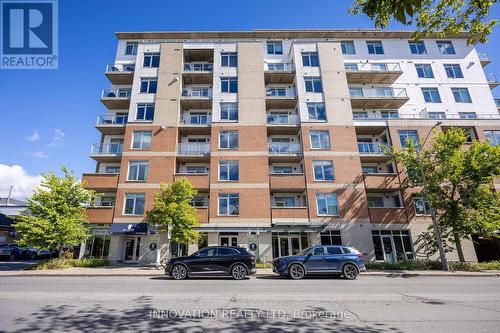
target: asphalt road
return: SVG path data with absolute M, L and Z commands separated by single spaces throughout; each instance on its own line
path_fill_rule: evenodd
M 195 332 L 281 332 L 317 332 L 321 331 L 350 332 L 495 332 L 500 326 L 500 278 L 494 277 L 428 277 L 398 278 L 361 276 L 355 281 L 330 278 L 311 278 L 299 281 L 276 278 L 253 277 L 244 281 L 221 279 L 194 279 L 175 281 L 159 277 L 28 277 L 0 278 L 0 332 L 67 332 L 78 331 L 99 332 L 103 331 L 124 332 L 156 331 Z

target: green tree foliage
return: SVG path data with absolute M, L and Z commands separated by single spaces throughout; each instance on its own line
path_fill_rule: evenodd
M 467 43 L 474 44 L 478 42 L 487 43 L 487 37 L 492 31 L 493 26 L 497 24 L 497 20 L 488 18 L 490 7 L 499 0 L 355 0 L 353 5 L 350 10 L 353 14 L 358 14 L 362 13 L 366 15 L 371 19 L 375 21 L 375 27 L 380 28 L 386 28 L 392 18 L 406 25 L 415 26 L 417 30 L 414 35 L 415 40 L 432 35 L 436 35 L 441 38 L 456 34 L 462 31 L 470 31 L 470 36 Z
M 155 193 L 154 198 L 154 206 L 152 210 L 146 212 L 148 222 L 160 226 L 160 230 L 166 231 L 170 228 L 172 239 L 179 243 L 190 243 L 198 238 L 198 232 L 192 229 L 199 225 L 196 210 L 190 203 L 197 193 L 197 191 L 187 179 L 182 178 L 169 184 L 160 184 L 160 190 Z
M 43 175 L 41 185 L 35 189 L 34 193 L 28 200 L 28 212 L 20 216 L 18 222 L 13 226 L 20 235 L 20 245 L 52 250 L 59 249 L 61 254 L 63 248 L 78 245 L 89 236 L 85 225 L 87 218 L 84 207 L 93 199 L 94 193 L 83 188 L 83 184 L 63 165 L 62 169 L 64 176 L 60 178 L 51 172 Z
M 493 146 L 488 142 L 475 141 L 466 147 L 467 137 L 465 130 L 458 128 L 453 128 L 445 131 L 439 132 L 429 147 L 425 147 L 420 150 L 409 140 L 407 148 L 392 152 L 394 158 L 406 167 L 408 176 L 408 187 L 422 187 L 425 172 L 426 193 L 422 193 L 437 211 L 439 224 L 443 234 L 443 239 L 454 243 L 461 261 L 464 260 L 460 242 L 461 238 L 469 238 L 472 233 L 490 237 L 500 230 L 500 194 L 496 192 L 493 183 L 494 177 L 500 175 L 500 146 Z

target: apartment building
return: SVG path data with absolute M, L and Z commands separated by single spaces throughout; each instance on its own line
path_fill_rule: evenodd
M 152 208 L 154 193 L 161 183 L 187 177 L 199 191 L 192 204 L 197 208 L 202 238 L 199 244 L 172 244 L 170 251 L 174 256 L 191 253 L 202 245 L 236 245 L 249 247 L 261 261 L 295 253 L 314 244 L 345 244 L 358 248 L 371 260 L 397 261 L 428 256 L 421 247 L 419 237 L 431 224 L 427 205 L 416 189 L 404 188 L 405 171 L 385 154 L 384 146 L 402 147 L 406 139 L 423 140 L 438 121 L 440 130 L 456 127 L 466 128 L 472 140 L 489 140 L 494 144 L 500 144 L 500 116 L 490 89 L 499 84 L 493 76 L 485 74 L 483 68 L 490 60 L 466 44 L 466 33 L 451 38 L 412 41 L 410 32 L 367 30 L 260 30 L 237 32 L 121 32 L 116 34 L 118 45 L 115 61 L 105 70 L 111 86 L 102 93 L 103 110 L 97 119 L 96 127 L 100 133 L 100 141 L 92 146 L 91 157 L 97 162 L 95 172 L 82 175 L 87 187 L 102 194 L 87 210 L 93 236 L 82 248 L 81 256 L 104 256 L 115 262 L 134 263 L 151 263 L 156 261 L 155 246 L 167 242 L 167 236 L 146 223 L 145 211 Z M 477 260 L 472 242 L 463 241 L 466 260 Z

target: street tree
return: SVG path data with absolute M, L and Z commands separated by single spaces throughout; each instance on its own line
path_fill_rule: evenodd
M 488 17 L 491 7 L 499 0 L 355 0 L 350 10 L 353 14 L 365 14 L 371 19 L 375 21 L 375 27 L 384 29 L 388 26 L 389 22 L 393 19 L 405 25 L 417 27 L 414 36 L 416 40 L 432 35 L 436 35 L 441 38 L 456 34 L 462 31 L 470 31 L 470 36 L 467 43 L 474 44 L 478 42 L 487 43 L 487 36 L 492 33 L 492 28 L 497 24 L 497 20 Z
M 500 174 L 500 146 L 494 146 L 487 142 L 474 141 L 467 146 L 468 134 L 463 128 L 452 128 L 439 132 L 428 147 L 417 146 L 413 141 L 407 140 L 405 148 L 391 151 L 394 159 L 404 165 L 407 171 L 407 186 L 425 188 L 424 198 L 436 212 L 441 232 L 445 241 L 453 242 L 461 261 L 465 261 L 461 245 L 461 239 L 468 239 L 474 234 L 485 236 L 491 236 L 500 230 L 500 194 L 494 190 L 493 179 Z
M 84 188 L 82 183 L 64 166 L 62 166 L 63 177 L 59 177 L 53 173 L 43 174 L 41 184 L 34 190 L 34 194 L 28 199 L 28 208 L 26 213 L 18 217 L 18 222 L 13 226 L 20 237 L 20 245 L 50 250 L 59 250 L 60 257 L 64 248 L 78 245 L 88 237 L 88 232 L 86 225 L 88 217 L 85 212 L 85 206 L 94 198 L 94 193 Z

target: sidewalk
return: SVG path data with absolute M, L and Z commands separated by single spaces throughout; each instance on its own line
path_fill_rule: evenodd
M 158 270 L 153 267 L 113 266 L 108 267 L 88 268 L 72 268 L 61 270 L 28 270 L 6 271 L 0 271 L 0 277 L 19 277 L 42 276 L 60 277 L 71 276 L 106 277 L 131 276 L 163 276 L 165 272 L 161 269 Z M 452 272 L 434 271 L 391 271 L 371 270 L 360 275 L 363 276 L 371 276 L 390 277 L 394 278 L 399 277 L 403 278 L 420 277 L 500 277 L 500 271 L 469 272 L 463 271 Z M 278 275 L 274 274 L 271 269 L 258 269 L 255 276 L 273 276 L 278 277 Z

